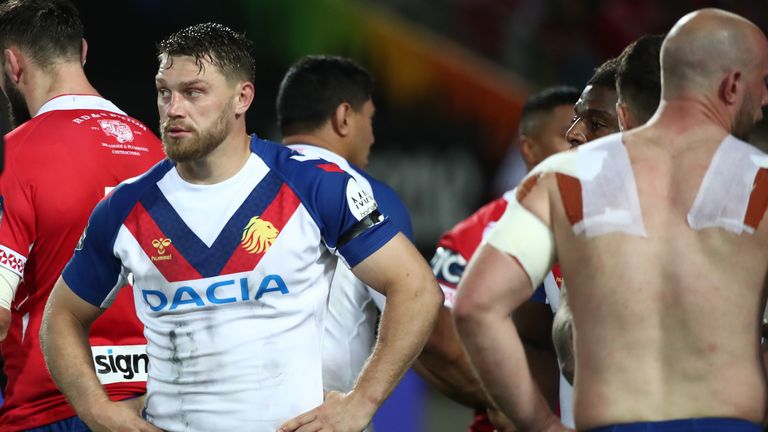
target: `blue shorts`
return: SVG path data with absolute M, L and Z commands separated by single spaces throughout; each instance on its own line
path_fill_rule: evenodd
M 91 430 L 79 417 L 75 416 L 47 425 L 27 430 L 27 432 L 90 432 Z
M 729 418 L 699 418 L 697 419 L 686 419 L 651 422 L 642 422 L 621 424 L 590 429 L 587 432 L 696 432 L 762 432 L 764 428 L 760 425 L 746 420 Z

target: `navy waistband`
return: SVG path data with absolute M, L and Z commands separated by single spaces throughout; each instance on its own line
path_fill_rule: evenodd
M 696 418 L 694 419 L 682 419 L 662 421 L 629 423 L 613 425 L 589 429 L 588 432 L 696 432 L 763 432 L 762 426 L 746 420 L 730 418 Z

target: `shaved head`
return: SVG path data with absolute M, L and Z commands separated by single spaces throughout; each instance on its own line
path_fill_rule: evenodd
M 735 69 L 742 70 L 754 68 L 766 53 L 765 38 L 759 28 L 749 21 L 735 14 L 717 9 L 704 9 L 691 13 L 680 19 L 670 31 L 663 44 L 661 52 L 662 82 L 662 94 L 668 99 L 691 93 L 696 94 L 716 92 L 722 78 Z
M 745 139 L 754 124 L 762 118 L 761 107 L 768 104 L 768 93 L 765 88 L 768 81 L 768 41 L 760 29 L 750 21 L 731 13 L 717 9 L 702 9 L 685 16 L 677 22 L 665 39 L 661 49 L 662 89 L 662 99 L 666 101 L 683 100 L 696 100 L 723 114 L 726 124 L 722 125 L 738 138 Z

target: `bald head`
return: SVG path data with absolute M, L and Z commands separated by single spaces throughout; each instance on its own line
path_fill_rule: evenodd
M 702 9 L 685 16 L 676 23 L 664 41 L 661 52 L 662 84 L 662 96 L 667 100 L 677 98 L 684 95 L 699 95 L 717 92 L 723 78 L 730 73 L 736 71 L 744 73 L 756 68 L 768 53 L 768 43 L 759 28 L 749 21 L 735 14 L 717 9 Z

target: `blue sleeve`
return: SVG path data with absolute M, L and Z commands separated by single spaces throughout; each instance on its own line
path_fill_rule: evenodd
M 73 256 L 62 272 L 62 277 L 72 291 L 84 300 L 98 307 L 105 307 L 105 303 L 109 303 L 108 298 L 113 289 L 123 285 L 124 281 L 121 275 L 122 262 L 113 254 L 113 247 L 115 238 L 120 225 L 114 226 L 109 217 L 109 200 L 103 200 L 95 208 L 90 218 L 86 229 L 77 245 Z
M 541 284 L 534 292 L 531 297 L 531 300 L 544 304 L 548 304 L 545 289 L 543 284 Z
M 409 238 L 412 242 L 414 241 L 413 230 L 410 215 L 405 205 L 395 191 L 387 185 L 367 175 L 366 176 L 370 183 L 373 190 L 374 197 L 382 213 L 391 219 L 397 229 Z
M 117 292 L 126 282 L 122 274 L 122 263 L 114 253 L 114 246 L 120 227 L 137 202 L 140 196 L 147 187 L 153 184 L 174 166 L 170 161 L 165 160 L 160 162 L 134 182 L 119 185 L 108 197 L 98 203 L 91 215 L 87 226 L 76 248 L 73 256 L 62 272 L 62 277 L 72 291 L 86 301 L 96 306 L 105 308 L 109 306 Z
M 349 266 L 353 267 L 372 254 L 397 234 L 398 230 L 389 219 L 381 217 L 376 202 L 373 197 L 360 187 L 354 178 L 339 168 L 321 159 L 306 158 L 282 145 L 254 138 L 252 142 L 252 150 L 261 156 L 270 168 L 278 172 L 296 193 L 319 227 L 323 240 L 328 247 L 343 257 Z

